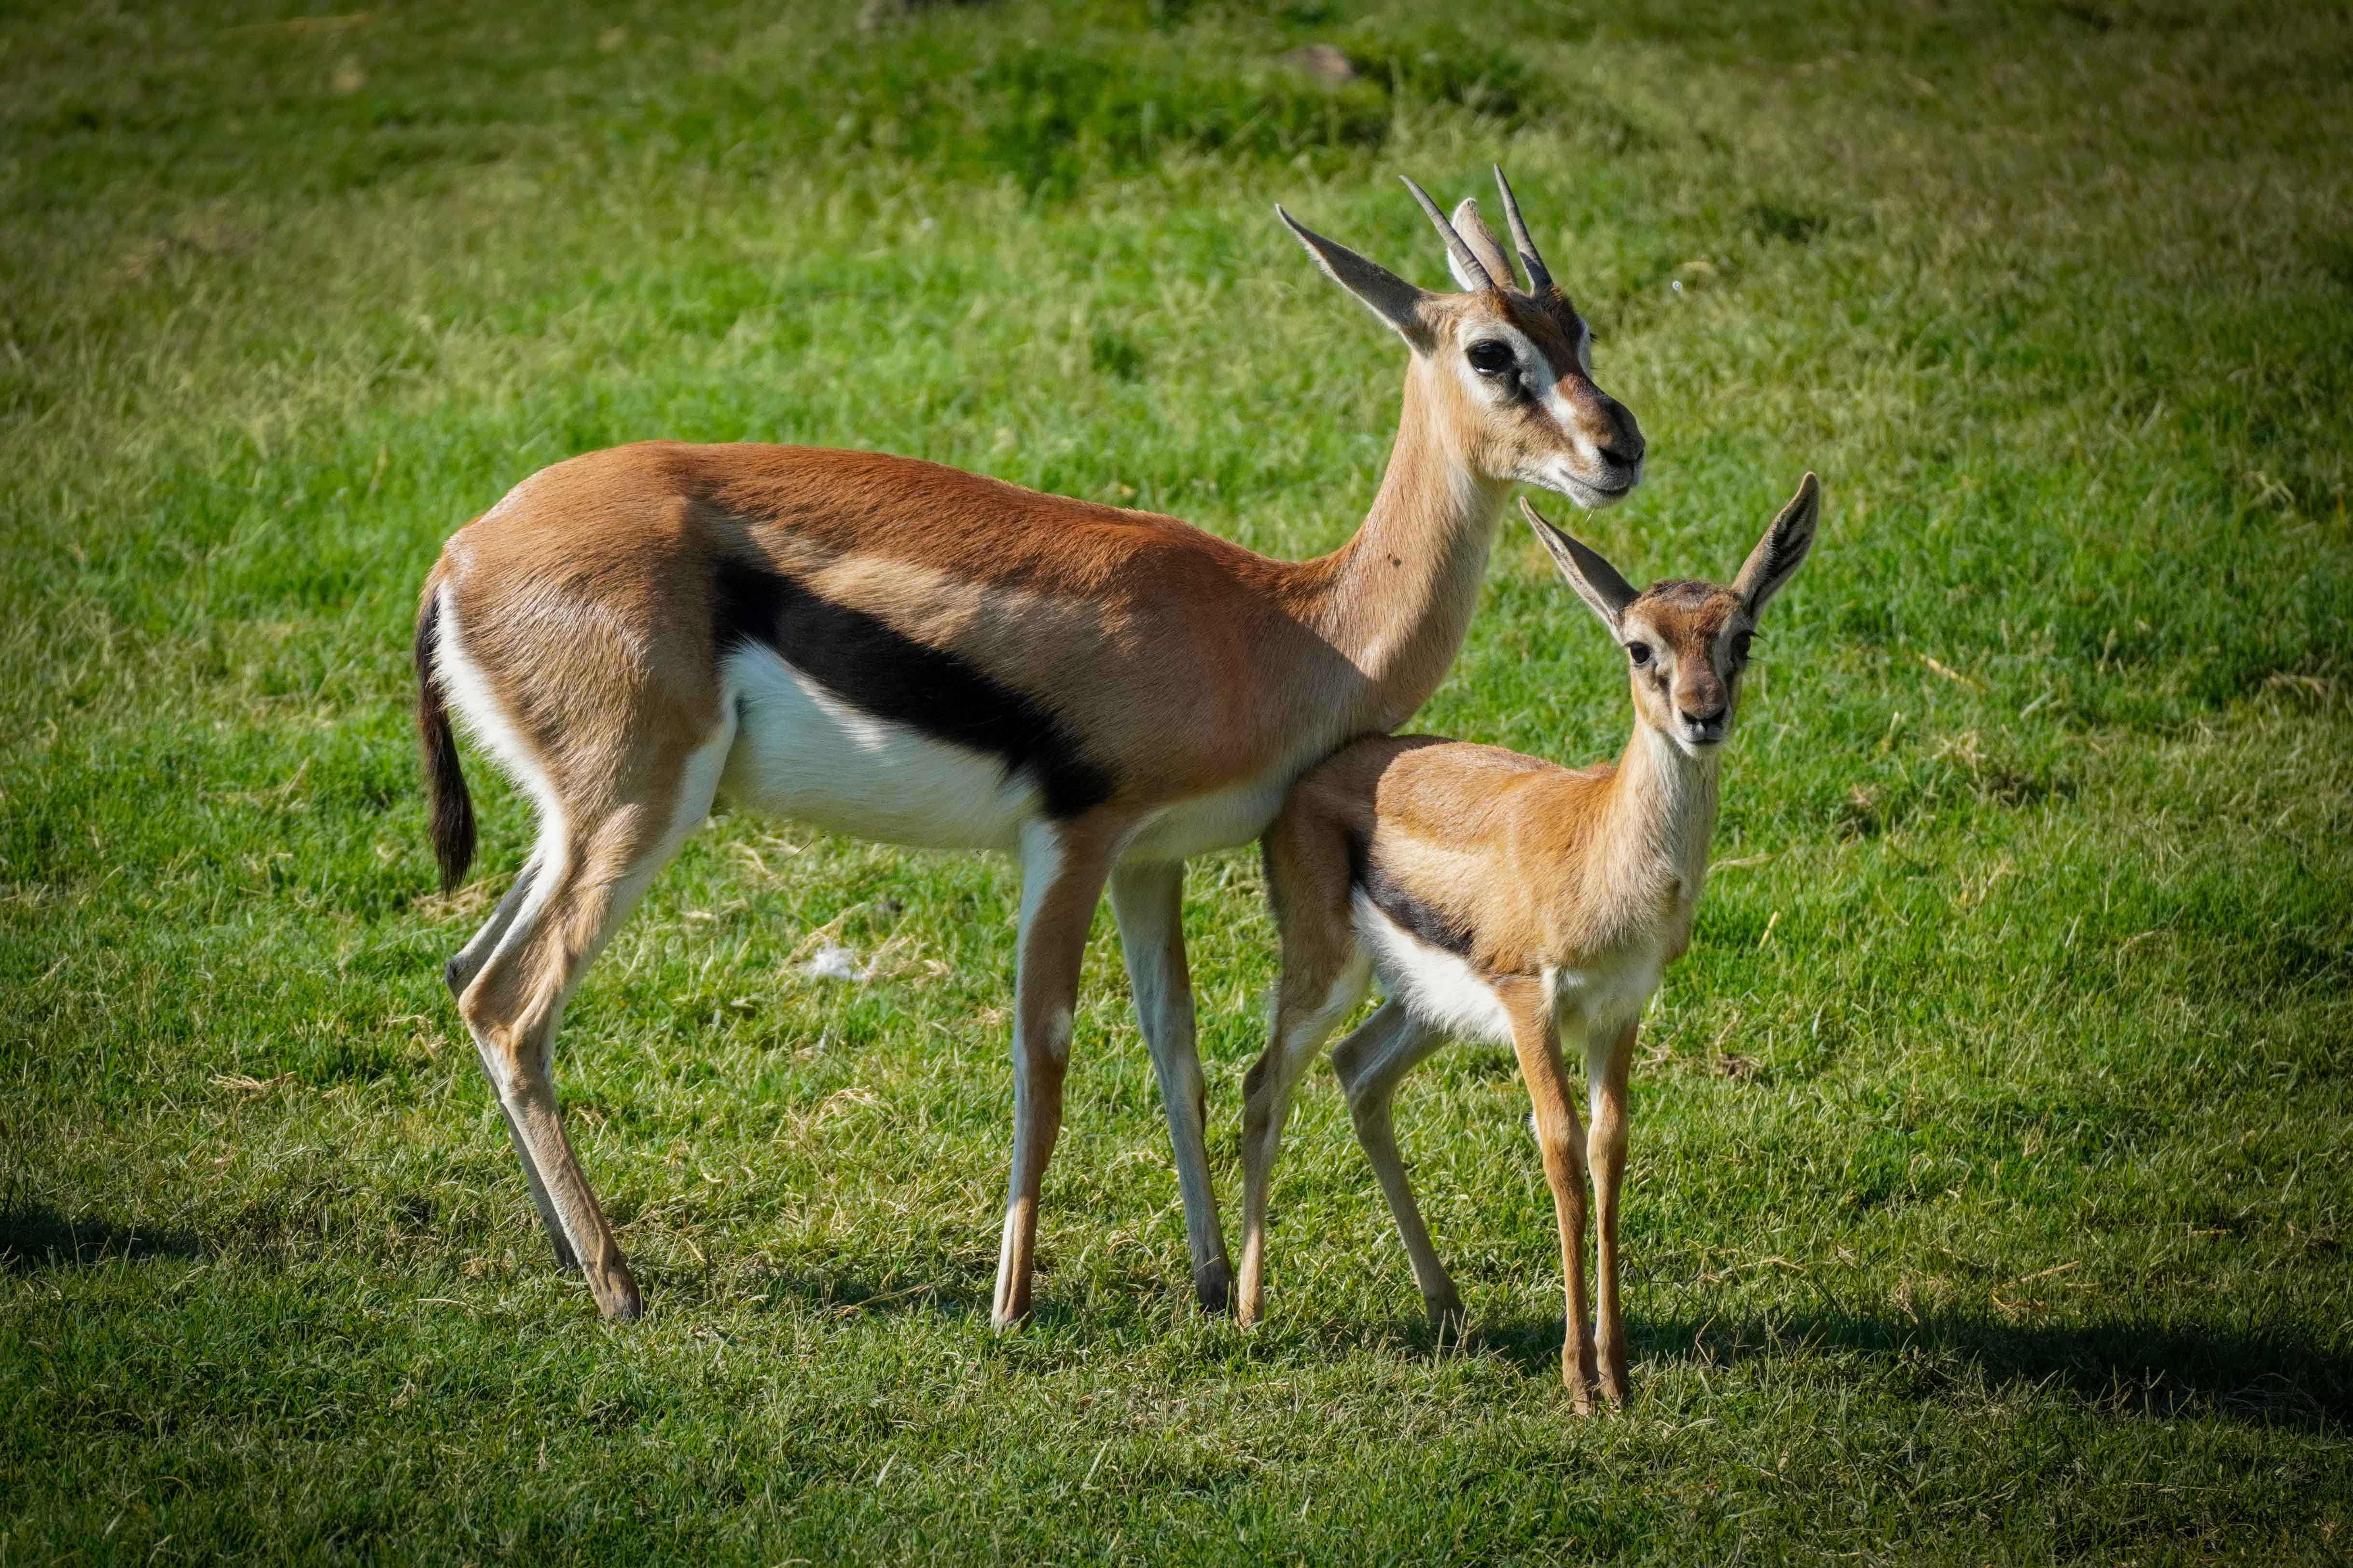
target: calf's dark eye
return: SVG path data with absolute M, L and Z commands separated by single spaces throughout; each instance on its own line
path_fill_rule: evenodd
M 1626 650 L 1632 663 L 1638 667 L 1646 665 L 1651 660 L 1652 651 L 1649 645 L 1639 641 L 1627 644 Z
M 1750 657 L 1752 638 L 1751 634 L 1743 633 L 1736 635 L 1730 648 L 1735 663 L 1745 664 Z
M 1500 341 L 1483 340 L 1469 345 L 1465 356 L 1475 371 L 1487 375 L 1498 374 L 1513 367 L 1515 362 L 1510 347 Z

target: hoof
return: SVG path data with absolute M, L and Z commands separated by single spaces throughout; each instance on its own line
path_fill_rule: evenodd
M 1197 1269 L 1194 1278 L 1194 1286 L 1199 1306 L 1203 1311 L 1213 1314 L 1223 1314 L 1237 1309 L 1232 1271 L 1227 1263 L 1220 1261 Z
M 1590 1363 L 1584 1363 L 1572 1352 L 1564 1353 L 1562 1363 L 1563 1383 L 1571 1395 L 1576 1413 L 1581 1416 L 1594 1414 L 1596 1394 L 1600 1380 L 1599 1369 Z

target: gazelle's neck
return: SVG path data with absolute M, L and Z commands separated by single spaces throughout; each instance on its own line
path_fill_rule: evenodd
M 1715 747 L 1695 757 L 1651 725 L 1638 721 L 1611 782 L 1611 794 L 1599 841 L 1622 847 L 1615 864 L 1622 875 L 1647 883 L 1683 882 L 1685 895 L 1695 899 L 1704 879 L 1718 802 L 1718 763 Z M 1651 887 L 1620 889 L 1638 897 L 1648 897 Z
M 1363 675 L 1369 687 L 1356 726 L 1385 731 L 1402 721 L 1433 692 L 1460 651 L 1475 605 L 1509 483 L 1475 474 L 1451 452 L 1437 426 L 1418 364 L 1406 377 L 1399 426 L 1384 478 L 1363 526 L 1347 544 L 1315 563 L 1314 587 L 1303 618 Z

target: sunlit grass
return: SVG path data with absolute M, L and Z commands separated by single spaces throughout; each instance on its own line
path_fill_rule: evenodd
M 1303 5 L 1269 14 L 1161 5 L 934 6 L 868 32 L 829 9 L 394 9 L 332 19 L 98 10 L 0 19 L 0 1563 L 190 1557 L 1536 1560 L 2328 1561 L 2353 1545 L 2353 1271 L 2343 1247 L 2353 1142 L 2353 32 L 2335 15 L 2106 5 L 1501 8 L 1433 26 L 1422 8 Z M 1279 554 L 1329 549 L 1362 515 L 1392 434 L 1400 352 L 1280 233 L 1271 202 L 1433 284 L 1437 247 L 1391 176 L 1466 195 L 1499 156 L 1597 329 L 1599 379 L 1639 412 L 1655 457 L 1635 500 L 1578 524 L 1634 577 L 1726 574 L 1805 468 L 1827 482 L 1822 542 L 1761 642 L 1696 943 L 1645 1026 L 1626 1230 L 1638 1407 L 1579 1423 L 1560 1393 L 1551 1220 L 1509 1060 L 1483 1048 L 1441 1054 L 1400 1096 L 1399 1131 L 1475 1332 L 1436 1345 L 1329 1080 L 1303 1090 L 1280 1173 L 1268 1323 L 1250 1336 L 1192 1310 L 1166 1135 L 1104 919 L 1090 952 L 1068 1129 L 1048 1184 L 1039 1322 L 1004 1340 L 985 1326 L 1009 1120 L 1010 868 L 863 846 L 732 814 L 692 841 L 570 1009 L 558 1056 L 576 1141 L 648 1287 L 649 1320 L 614 1330 L 557 1274 L 438 971 L 521 858 L 526 814 L 477 766 L 487 841 L 477 884 L 435 897 L 409 725 L 412 595 L 441 539 L 545 461 L 646 436 L 872 446 L 1178 515 Z M 1618 667 L 1531 542 L 1508 534 L 1464 657 L 1417 726 L 1581 763 L 1615 751 L 1629 721 Z M 1197 864 L 1187 902 L 1221 1194 L 1273 951 L 1252 857 Z M 1347 51 L 1361 77 L 1333 89 L 1283 62 L 1310 42 Z M 804 973 L 819 939 L 881 962 L 868 985 Z

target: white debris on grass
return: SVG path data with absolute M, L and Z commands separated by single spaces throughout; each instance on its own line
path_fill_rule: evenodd
M 803 965 L 803 972 L 812 978 L 845 980 L 862 984 L 871 982 L 874 976 L 874 967 L 871 963 L 860 968 L 853 950 L 828 941 L 819 947 L 814 956 Z

